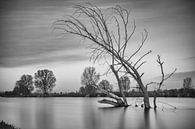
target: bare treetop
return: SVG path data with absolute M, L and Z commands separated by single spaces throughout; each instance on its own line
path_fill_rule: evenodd
M 69 33 L 78 35 L 82 37 L 90 40 L 96 44 L 93 43 L 88 46 L 91 50 L 91 58 L 95 61 L 99 58 L 107 54 L 111 55 L 112 57 L 113 53 L 117 56 L 124 58 L 128 61 L 132 62 L 131 60 L 140 50 L 143 46 L 147 38 L 148 34 L 148 33 L 145 29 L 142 33 L 142 39 L 140 43 L 139 42 L 140 46 L 137 49 L 133 51 L 131 55 L 127 54 L 127 47 L 131 38 L 134 34 L 136 29 L 135 19 L 131 20 L 130 17 L 130 10 L 124 9 L 122 8 L 118 5 L 114 7 L 106 9 L 106 13 L 110 14 L 108 15 L 107 16 L 103 10 L 96 6 L 91 4 L 86 5 L 88 6 L 78 5 L 74 6 L 75 10 L 75 11 L 72 16 L 68 16 L 64 18 L 66 19 L 57 20 L 54 25 L 54 29 L 61 30 L 63 35 L 64 34 Z M 152 52 L 150 51 L 149 51 L 136 61 L 134 65 L 138 67 L 139 67 L 140 63 L 141 65 L 145 63 L 146 62 L 140 62 L 141 59 L 150 53 Z M 84 17 L 86 21 L 83 21 L 82 17 Z

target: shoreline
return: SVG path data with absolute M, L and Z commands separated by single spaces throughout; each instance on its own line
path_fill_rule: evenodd
M 14 94 L 14 92 L 10 91 L 3 91 L 5 92 L 0 92 L 0 97 L 106 97 L 106 95 L 105 94 L 96 92 L 92 94 L 93 93 L 85 93 L 85 94 L 75 91 L 77 92 L 62 92 L 58 93 L 54 92 L 54 93 L 43 94 L 39 93 L 21 94 Z M 180 97 L 195 98 L 195 89 L 188 89 L 180 88 L 182 89 L 177 89 L 163 90 L 159 91 L 157 97 Z M 133 91 L 125 92 L 125 96 L 128 97 L 143 97 L 143 96 L 142 92 L 138 91 L 132 90 Z M 155 91 L 148 91 L 148 93 L 150 97 L 154 97 Z M 114 94 L 120 97 L 122 97 L 119 91 L 113 91 Z

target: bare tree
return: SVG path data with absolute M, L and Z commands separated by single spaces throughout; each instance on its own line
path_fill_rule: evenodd
M 163 66 L 164 62 L 163 60 L 162 62 L 160 55 L 158 55 L 157 58 L 157 60 L 156 60 L 160 67 L 161 74 L 161 78 L 160 82 L 151 82 L 145 85 L 148 86 L 152 84 L 157 84 L 158 87 L 154 90 L 154 99 L 153 100 L 154 108 L 157 108 L 156 100 L 160 90 L 166 80 L 167 80 L 175 73 L 177 69 L 175 68 L 173 72 L 172 72 L 166 76 L 165 75 Z
M 142 81 L 142 77 L 145 73 L 140 73 L 139 70 L 142 65 L 147 62 L 142 59 L 153 51 L 150 50 L 139 57 L 138 54 L 142 48 L 148 36 L 148 33 L 145 29 L 142 34 L 142 38 L 140 43 L 140 46 L 133 51 L 127 51 L 128 45 L 131 39 L 134 34 L 136 29 L 135 20 L 131 21 L 129 17 L 130 15 L 130 10 L 124 9 L 119 6 L 113 7 L 106 10 L 106 12 L 111 12 L 108 16 L 104 13 L 102 9 L 96 6 L 89 4 L 89 6 L 85 6 L 79 5 L 75 6 L 75 11 L 73 15 L 61 20 L 57 20 L 54 25 L 54 29 L 62 30 L 62 34 L 71 33 L 69 34 L 77 35 L 86 39 L 87 39 L 93 42 L 88 46 L 92 51 L 91 51 L 93 59 L 96 60 L 106 55 L 107 56 L 109 55 L 112 59 L 111 63 L 110 68 L 115 75 L 118 82 L 120 77 L 117 75 L 119 71 L 123 71 L 134 78 L 139 86 L 143 94 L 144 98 L 144 102 L 145 108 L 149 109 L 150 107 L 149 98 L 147 90 L 145 86 Z M 123 89 L 119 83 L 119 88 L 121 93 L 123 94 Z M 86 21 L 82 21 L 82 17 L 85 17 Z M 123 97 L 124 101 L 126 101 L 125 95 Z

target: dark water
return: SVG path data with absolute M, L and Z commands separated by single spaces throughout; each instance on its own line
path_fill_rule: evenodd
M 98 104 L 97 101 L 101 98 L 0 98 L 0 119 L 12 124 L 23 129 L 195 129 L 195 99 L 187 98 L 158 98 L 159 104 L 158 102 L 159 107 L 156 111 L 153 109 L 146 111 L 140 107 L 136 108 L 135 107 L 121 108 L 112 108 L 107 105 Z M 134 105 L 137 100 L 136 98 L 128 98 L 128 102 Z M 163 104 L 164 102 L 168 103 L 177 107 L 177 110 L 167 104 Z

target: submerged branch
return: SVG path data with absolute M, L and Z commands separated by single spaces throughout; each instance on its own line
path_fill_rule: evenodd
M 116 107 L 120 107 L 121 105 L 120 104 L 116 102 L 111 100 L 104 99 L 102 100 L 97 101 L 100 103 L 107 104 L 108 104 L 112 105 Z

